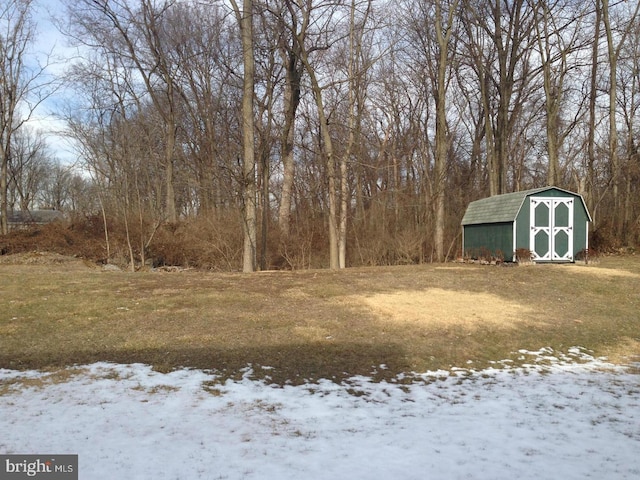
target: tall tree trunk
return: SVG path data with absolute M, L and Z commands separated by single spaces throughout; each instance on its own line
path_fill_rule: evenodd
M 552 73 L 551 44 L 549 28 L 549 7 L 546 2 L 540 2 L 537 8 L 542 9 L 540 21 L 535 21 L 538 42 L 538 46 L 541 56 L 543 80 L 543 87 L 545 95 L 545 123 L 547 138 L 547 150 L 548 160 L 547 185 L 559 185 L 559 156 L 558 151 L 559 147 L 558 136 L 558 116 L 559 98 L 562 86 L 562 72 L 558 80 L 559 86 L 552 77 Z M 563 62 L 566 55 L 567 54 L 563 51 Z M 542 29 L 539 27 L 542 22 Z
M 0 34 L 0 233 L 8 234 L 9 192 L 9 176 L 13 135 L 33 113 L 42 98 L 32 103 L 28 102 L 29 94 L 36 93 L 31 100 L 42 97 L 41 91 L 38 95 L 37 79 L 44 73 L 44 67 L 34 68 L 27 59 L 28 47 L 33 43 L 35 32 L 35 25 L 32 20 L 34 5 L 33 0 L 3 2 L 0 8 L 0 20 L 2 27 Z
M 587 202 L 590 211 L 594 222 L 597 226 L 597 184 L 595 164 L 595 146 L 596 124 L 597 89 L 598 79 L 598 66 L 600 27 L 602 12 L 600 6 L 600 0 L 595 0 L 596 10 L 594 38 L 592 45 L 591 60 L 590 91 L 589 94 L 589 117 L 587 155 L 587 180 L 586 184 Z
M 356 115 L 356 90 L 358 86 L 355 78 L 356 66 L 357 61 L 356 57 L 359 53 L 359 46 L 356 45 L 355 13 L 356 9 L 355 0 L 352 0 L 350 12 L 349 51 L 347 71 L 349 84 L 348 97 L 348 136 L 347 145 L 340 162 L 340 204 L 338 244 L 339 268 L 346 268 L 346 245 L 348 210 L 348 163 L 350 159 L 355 141 Z
M 322 96 L 322 92 L 316 79 L 315 72 L 311 75 L 313 89 L 319 116 L 320 126 L 326 163 L 328 182 L 328 191 L 329 217 L 328 222 L 330 266 L 331 269 L 340 269 L 339 248 L 339 234 L 337 220 L 337 205 L 338 201 L 336 187 L 336 166 L 333 151 L 333 147 L 328 125 L 328 120 L 324 112 L 324 106 Z
M 467 28 L 471 52 L 478 76 L 486 119 L 487 165 L 491 195 L 507 193 L 507 175 L 514 125 L 521 114 L 527 98 L 526 85 L 532 79 L 529 70 L 529 58 L 534 36 L 532 32 L 534 25 L 533 4 L 525 0 L 479 2 L 471 0 L 467 0 L 464 5 L 463 14 L 469 17 L 464 22 L 470 24 Z
M 338 244 L 339 268 L 346 268 L 346 246 L 347 232 L 349 188 L 348 183 L 348 159 L 351 154 L 353 143 L 354 133 L 350 130 L 349 137 L 349 142 L 350 144 L 340 162 L 340 206 L 339 221 Z
M 607 40 L 607 50 L 609 62 L 610 75 L 609 90 L 609 157 L 611 177 L 613 188 L 614 211 L 612 211 L 614 226 L 619 237 L 620 235 L 621 225 L 619 184 L 620 178 L 620 168 L 617 150 L 618 144 L 618 134 L 616 120 L 617 76 L 617 53 L 615 48 L 609 15 L 609 0 L 601 0 L 602 4 L 602 18 Z
M 328 189 L 328 200 L 329 214 L 328 219 L 329 253 L 329 264 L 331 269 L 340 269 L 339 252 L 339 231 L 337 218 L 338 208 L 338 199 L 336 177 L 336 162 L 334 157 L 333 146 L 329 128 L 329 121 L 325 113 L 322 88 L 320 86 L 314 68 L 309 61 L 308 54 L 304 46 L 304 34 L 296 34 L 296 40 L 297 44 L 300 48 L 300 58 L 309 76 L 311 83 L 311 87 L 315 101 L 318 115 L 322 145 L 322 150 L 326 164 L 326 169 Z
M 640 11 L 640 2 L 636 2 L 633 12 L 627 20 L 627 24 L 618 40 L 617 46 L 614 45 L 614 39 L 610 19 L 609 0 L 602 0 L 602 18 L 607 41 L 610 74 L 609 97 L 609 144 L 610 166 L 613 188 L 614 210 L 613 214 L 614 226 L 618 239 L 621 239 L 623 235 L 625 212 L 623 212 L 620 189 L 621 171 L 618 153 L 618 137 L 616 113 L 617 109 L 617 62 L 629 32 L 636 26 L 636 20 Z
M 337 218 L 338 199 L 336 187 L 336 164 L 333 151 L 333 147 L 329 129 L 328 120 L 325 113 L 321 87 L 320 87 L 313 69 L 305 55 L 304 58 L 305 65 L 309 74 L 317 108 L 322 140 L 322 149 L 324 153 L 326 164 L 328 187 L 328 198 L 329 214 L 328 223 L 329 243 L 330 269 L 340 269 L 339 254 L 339 238 Z
M 270 172 L 269 151 L 264 147 L 261 151 L 261 176 L 262 186 L 261 193 L 262 203 L 261 226 L 261 238 L 260 261 L 259 266 L 261 270 L 266 270 L 268 266 L 267 252 L 268 248 L 268 237 L 269 223 L 270 207 L 269 203 L 270 189 L 269 183 L 270 179 Z
M 173 119 L 167 123 L 165 161 L 165 186 L 166 190 L 165 195 L 165 207 L 167 220 L 172 223 L 176 222 L 178 217 L 177 213 L 175 192 L 174 185 L 174 158 L 176 135 L 175 123 Z
M 254 272 L 256 268 L 256 243 L 257 239 L 256 216 L 256 194 L 254 128 L 253 106 L 254 102 L 254 85 L 255 67 L 253 37 L 253 0 L 243 0 L 243 7 L 241 12 L 235 0 L 231 0 L 240 28 L 242 44 L 244 69 L 243 79 L 242 121 L 243 143 L 242 182 L 242 195 L 243 231 L 244 235 L 243 250 L 243 273 Z
M 8 206 L 8 171 L 9 155 L 8 148 L 6 148 L 4 138 L 0 139 L 2 143 L 0 147 L 1 162 L 0 169 L 0 232 L 3 236 L 8 234 L 8 215 L 9 211 Z
M 435 224 L 434 235 L 435 257 L 436 261 L 440 262 L 444 260 L 445 201 L 446 197 L 446 169 L 449 146 L 446 104 L 447 74 L 449 68 L 449 44 L 453 30 L 453 24 L 458 2 L 454 1 L 449 7 L 446 24 L 443 29 L 442 0 L 437 0 L 435 8 L 436 13 L 435 22 L 436 38 L 438 50 L 436 87 L 435 91 L 436 101 L 436 119 L 434 175 L 435 179 Z
M 285 69 L 286 73 L 284 99 L 284 112 L 285 116 L 281 144 L 283 168 L 283 175 L 280 205 L 278 215 L 278 223 L 281 236 L 285 241 L 290 235 L 290 220 L 295 170 L 294 145 L 295 133 L 295 120 L 300 99 L 300 81 L 302 76 L 303 68 L 300 61 L 297 46 L 287 47 L 289 51 L 285 55 Z
M 496 150 L 496 144 L 494 138 L 494 129 L 491 111 L 491 96 L 489 88 L 490 79 L 484 69 L 484 65 L 479 65 L 481 92 L 481 96 L 484 120 L 485 137 L 486 157 L 489 188 L 489 195 L 494 196 L 499 194 L 499 184 L 497 170 L 497 166 L 498 160 Z

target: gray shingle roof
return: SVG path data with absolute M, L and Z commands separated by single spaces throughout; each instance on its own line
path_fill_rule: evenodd
M 462 225 L 509 222 L 515 221 L 518 213 L 526 197 L 529 195 L 551 189 L 556 187 L 546 187 L 517 192 L 499 195 L 478 200 L 470 203 L 461 222 Z
M 62 212 L 55 210 L 32 210 L 30 211 L 9 211 L 7 218 L 9 224 L 28 224 L 32 223 L 41 224 L 46 224 L 63 217 Z

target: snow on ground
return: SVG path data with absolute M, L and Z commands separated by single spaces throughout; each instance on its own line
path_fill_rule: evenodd
M 59 374 L 0 370 L 0 453 L 79 454 L 80 480 L 119 479 L 482 479 L 640 479 L 640 375 L 593 358 L 580 364 L 560 359 L 548 350 L 521 353 L 535 359 L 529 367 L 433 372 L 417 376 L 421 380 L 405 386 L 400 382 L 377 383 L 360 376 L 340 385 L 327 381 L 299 386 L 279 387 L 250 379 L 250 368 L 242 381 L 216 382 L 215 374 L 194 370 L 182 370 L 163 375 L 142 364 L 126 365 L 98 363 L 75 369 L 62 381 Z

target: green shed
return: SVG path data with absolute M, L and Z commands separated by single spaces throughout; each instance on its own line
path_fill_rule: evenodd
M 515 253 L 517 249 L 526 249 L 530 251 L 535 262 L 574 262 L 577 254 L 588 249 L 588 226 L 591 218 L 581 195 L 556 187 L 546 187 L 495 196 L 471 202 L 462 220 L 463 238 L 463 255 L 473 257 L 485 256 L 489 254 L 507 261 L 515 261 Z

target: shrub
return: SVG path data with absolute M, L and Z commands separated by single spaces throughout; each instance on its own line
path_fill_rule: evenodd
M 515 254 L 516 262 L 521 263 L 529 263 L 532 261 L 533 257 L 533 253 L 529 249 L 523 248 L 517 248 L 515 252 Z

